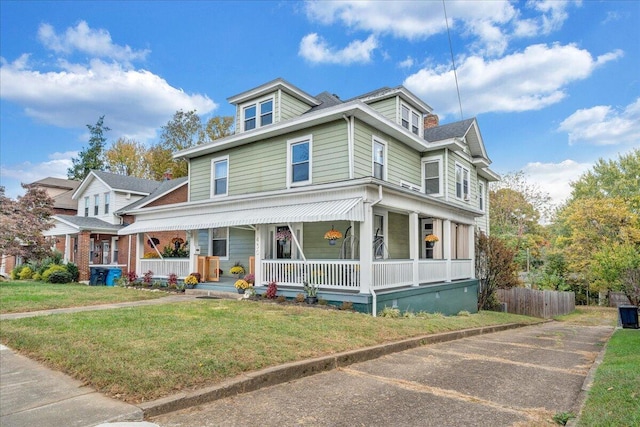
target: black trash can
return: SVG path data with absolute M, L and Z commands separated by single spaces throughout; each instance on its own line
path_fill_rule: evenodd
M 90 267 L 90 278 L 89 283 L 91 286 L 95 286 L 97 284 L 98 272 L 98 268 L 96 267 Z
M 630 305 L 619 305 L 619 317 L 622 328 L 628 328 L 637 329 L 639 328 L 638 311 L 638 307 Z
M 106 268 L 96 268 L 97 273 L 96 274 L 96 281 L 95 285 L 106 285 L 106 281 L 107 275 L 109 270 Z

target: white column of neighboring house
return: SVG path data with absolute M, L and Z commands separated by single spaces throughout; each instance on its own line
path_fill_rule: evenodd
M 364 221 L 360 223 L 360 293 L 370 293 L 372 285 L 373 236 L 373 210 L 370 202 L 364 202 Z
M 190 256 L 189 265 L 189 271 L 194 272 L 198 271 L 198 259 L 199 253 L 196 253 L 196 249 L 199 248 L 198 241 L 198 230 L 191 230 L 187 232 L 189 243 L 189 252 Z
M 451 228 L 451 222 L 448 218 L 443 221 L 443 256 L 446 261 L 446 282 L 451 282 L 452 268 L 452 259 Z
M 135 270 L 140 277 L 143 273 L 141 271 L 141 260 L 144 253 L 144 233 L 136 233 L 136 251 L 135 266 Z
M 414 287 L 419 285 L 419 268 L 420 246 L 420 228 L 418 215 L 415 211 L 409 214 L 409 242 L 410 258 L 413 262 L 412 267 L 413 283 Z
M 70 259 L 70 255 L 71 247 L 70 249 L 71 243 L 71 237 L 68 233 L 65 236 L 65 243 L 64 260 L 64 264 L 69 263 Z
M 255 246 L 254 251 L 255 262 L 254 269 L 254 274 L 255 286 L 261 286 L 263 277 L 262 250 L 263 242 L 266 242 L 267 228 L 265 225 L 256 225 L 254 233 Z
M 469 251 L 469 259 L 471 260 L 471 264 L 470 268 L 471 270 L 470 274 L 470 278 L 475 279 L 475 225 L 471 224 L 468 228 L 468 237 L 469 241 L 468 245 Z

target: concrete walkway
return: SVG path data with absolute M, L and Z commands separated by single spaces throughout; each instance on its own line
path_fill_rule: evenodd
M 556 411 L 578 411 L 581 386 L 595 358 L 614 328 L 607 327 L 579 327 L 552 322 L 514 330 L 518 324 L 432 335 L 274 367 L 233 378 L 219 385 L 146 403 L 138 407 L 111 399 L 59 372 L 53 371 L 0 345 L 0 426 L 63 426 L 77 427 L 112 426 L 142 426 L 295 425 L 511 425 L 532 425 Z M 190 301 L 196 295 L 174 295 L 154 300 L 3 315 L 1 320 L 63 313 Z M 237 299 L 237 294 L 215 296 Z

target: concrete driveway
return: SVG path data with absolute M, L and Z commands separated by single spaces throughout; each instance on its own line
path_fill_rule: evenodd
M 529 426 L 552 425 L 551 417 L 558 412 L 578 412 L 582 397 L 582 386 L 594 361 L 613 331 L 611 327 L 569 325 L 555 321 L 533 326 L 421 347 L 283 384 L 220 400 L 204 405 L 156 417 L 150 420 L 162 427 L 191 426 L 497 426 Z

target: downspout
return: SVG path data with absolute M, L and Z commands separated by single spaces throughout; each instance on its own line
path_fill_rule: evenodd
M 372 295 L 372 311 L 373 317 L 377 317 L 377 296 L 372 286 L 370 284 L 370 289 L 369 289 Z M 382 199 L 382 185 L 378 185 L 378 199 L 373 202 L 372 201 L 371 208 L 372 208 L 379 203 Z M 372 213 L 373 215 L 373 210 Z
M 128 241 L 127 260 L 127 272 L 129 272 L 131 271 L 130 266 L 131 262 L 131 234 L 129 234 L 128 237 Z

